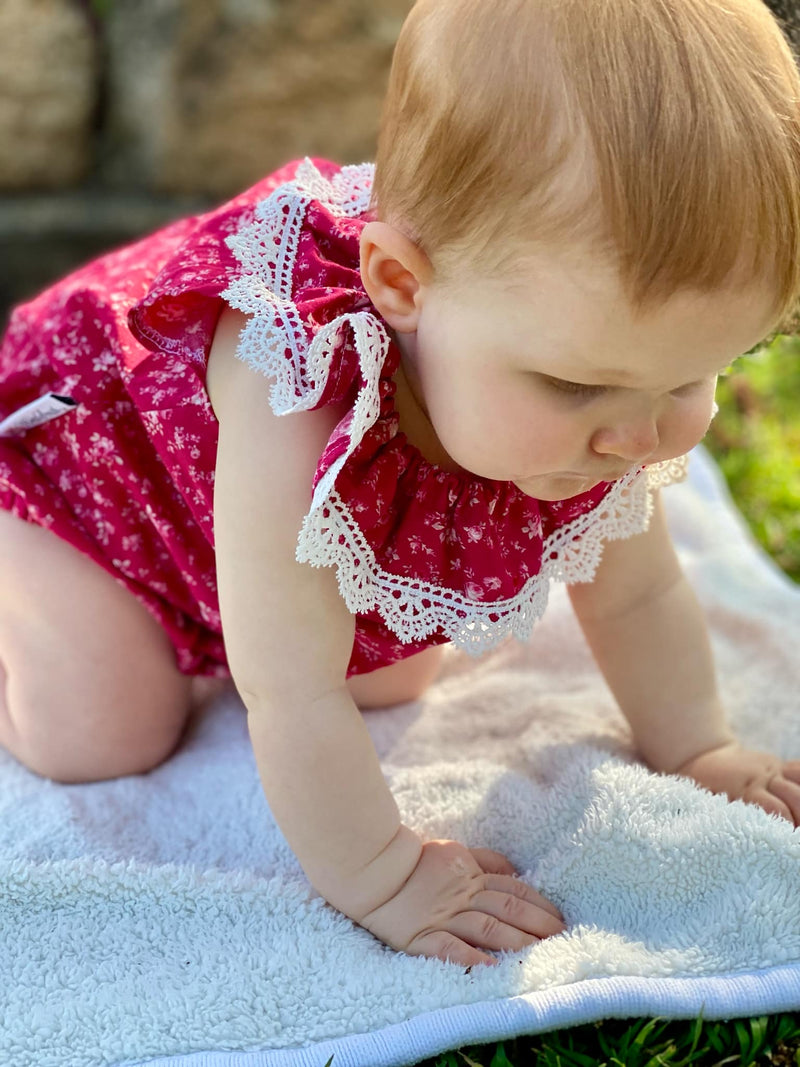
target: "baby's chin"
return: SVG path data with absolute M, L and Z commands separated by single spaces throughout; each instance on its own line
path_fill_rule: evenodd
M 549 502 L 564 500 L 587 493 L 599 485 L 607 484 L 620 480 L 636 468 L 630 467 L 628 469 L 606 472 L 603 476 L 582 474 L 577 472 L 565 471 L 554 472 L 533 476 L 523 481 L 512 480 L 514 485 L 527 495 L 538 500 Z
M 553 502 L 571 498 L 588 492 L 600 483 L 600 479 L 568 473 L 555 473 L 537 476 L 524 482 L 513 482 L 526 496 L 547 502 Z

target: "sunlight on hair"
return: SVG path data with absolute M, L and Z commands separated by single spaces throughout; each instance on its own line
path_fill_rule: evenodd
M 399 226 L 425 249 L 442 281 L 459 274 L 512 273 L 525 248 L 581 246 L 613 263 L 636 309 L 661 302 L 680 289 L 710 291 L 725 285 L 764 283 L 775 293 L 775 322 L 794 311 L 800 295 L 800 78 L 794 58 L 773 16 L 759 0 L 531 0 L 418 0 L 405 24 L 396 49 L 378 146 L 373 204 L 378 216 Z

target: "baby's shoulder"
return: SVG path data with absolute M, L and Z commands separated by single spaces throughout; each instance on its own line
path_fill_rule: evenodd
M 206 364 L 206 374 L 205 387 L 211 406 L 218 421 L 225 406 L 225 397 L 226 391 L 235 373 L 240 372 L 241 361 L 236 358 L 236 352 L 241 334 L 247 324 L 249 317 L 244 312 L 224 305 L 214 333 Z
M 265 423 L 280 422 L 283 426 L 287 442 L 291 437 L 290 425 L 296 427 L 295 433 L 310 432 L 323 448 L 328 437 L 348 409 L 344 402 L 332 403 L 312 411 L 305 411 L 279 417 L 274 414 L 270 400 L 272 381 L 240 356 L 239 349 L 243 332 L 250 321 L 250 316 L 225 304 L 218 320 L 207 358 L 205 388 L 217 421 L 221 424 L 235 419 L 241 428 L 251 421 L 258 426 L 259 435 L 265 432 Z M 254 462 L 259 463 L 259 456 L 253 456 Z

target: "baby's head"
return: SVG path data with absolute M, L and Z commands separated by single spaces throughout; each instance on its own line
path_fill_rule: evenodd
M 537 484 L 537 465 L 525 465 L 521 453 L 485 462 L 462 442 L 436 392 L 468 372 L 476 388 L 448 405 L 463 423 L 464 406 L 476 403 L 478 368 L 516 355 L 538 377 L 661 398 L 712 378 L 717 370 L 775 328 L 800 299 L 800 75 L 773 16 L 758 0 L 417 0 L 397 43 L 379 141 L 373 199 L 376 222 L 365 229 L 361 272 L 371 297 L 399 337 L 414 392 L 447 450 L 463 466 L 487 477 L 510 477 L 533 492 L 564 496 L 568 479 L 558 489 Z M 592 444 L 595 429 L 637 420 L 624 405 L 584 420 L 586 451 L 545 457 L 538 468 L 593 477 L 679 454 L 702 436 L 710 417 L 713 387 L 678 434 L 635 432 L 640 440 Z M 485 335 L 478 351 L 479 324 L 494 315 L 493 336 L 504 331 L 493 360 Z M 477 362 L 468 366 L 441 355 L 448 339 Z M 581 410 L 604 405 L 586 393 L 579 399 Z M 469 331 L 456 342 L 455 333 L 466 318 Z M 528 337 L 532 351 L 516 349 Z
M 439 0 L 418 0 L 406 21 L 396 47 L 376 157 L 374 204 L 381 219 L 395 224 L 419 244 L 444 280 L 472 270 L 513 272 L 519 256 L 537 248 L 577 246 L 614 262 L 633 301 L 642 306 L 680 288 L 716 289 L 739 264 L 759 275 L 773 273 L 780 312 L 800 294 L 800 78 L 790 51 L 769 9 L 759 0 Z

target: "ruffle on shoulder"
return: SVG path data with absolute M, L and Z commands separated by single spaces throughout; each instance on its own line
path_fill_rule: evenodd
M 224 301 L 222 294 L 227 287 L 234 285 L 242 270 L 242 264 L 227 239 L 258 220 L 258 213 L 263 204 L 273 202 L 274 191 L 285 187 L 306 163 L 292 162 L 206 214 L 180 220 L 152 237 L 149 254 L 162 262 L 146 292 L 128 313 L 128 324 L 134 336 L 148 349 L 176 355 L 199 368 L 204 368 Z M 311 294 L 301 312 L 311 322 L 336 317 L 339 307 L 327 309 Z M 318 160 L 323 171 L 338 171 L 334 164 Z M 274 278 L 280 289 L 287 284 L 287 278 Z M 264 248 L 260 251 L 267 260 L 271 250 Z
M 344 167 L 327 179 L 308 158 L 298 167 L 295 179 L 279 188 L 256 208 L 254 219 L 226 242 L 240 263 L 240 274 L 222 294 L 229 304 L 252 316 L 240 339 L 240 356 L 254 368 L 274 380 L 270 396 L 272 409 L 279 415 L 317 408 L 347 397 L 357 379 L 361 349 L 384 353 L 387 338 L 384 327 L 370 311 L 371 305 L 361 283 L 359 269 L 359 240 L 370 198 L 372 165 Z
M 316 566 L 335 566 L 341 594 L 352 614 L 378 612 L 390 631 L 407 645 L 439 633 L 470 654 L 480 655 L 511 634 L 523 642 L 545 609 L 551 580 L 582 583 L 594 577 L 605 541 L 629 537 L 646 529 L 652 510 L 652 490 L 685 477 L 686 457 L 639 470 L 566 501 L 533 501 L 511 483 L 464 477 L 429 464 L 398 430 L 399 420 L 393 402 L 399 351 L 364 292 L 358 269 L 360 232 L 366 220 L 373 166 L 344 167 L 326 175 L 306 159 L 292 178 L 269 195 L 226 243 L 239 267 L 221 298 L 252 317 L 241 335 L 237 356 L 273 381 L 269 398 L 276 415 L 315 409 L 334 400 L 350 400 L 350 410 L 331 436 L 315 474 L 311 504 L 298 536 L 296 560 Z

